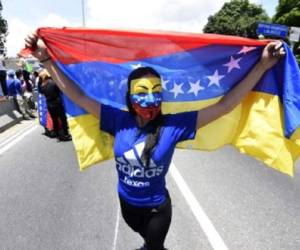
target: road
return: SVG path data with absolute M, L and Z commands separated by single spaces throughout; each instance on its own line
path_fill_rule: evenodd
M 120 214 L 116 189 L 116 174 L 113 161 L 104 162 L 83 172 L 79 171 L 72 142 L 58 142 L 42 135 L 44 129 L 29 121 L 16 126 L 0 135 L 0 249 L 11 250 L 27 249 L 32 250 L 56 249 L 61 250 L 132 250 L 142 245 L 142 240 L 126 226 Z M 200 152 L 185 150 L 176 150 L 172 167 L 167 179 L 168 187 L 173 201 L 173 218 L 170 230 L 166 240 L 166 247 L 171 250 L 226 249 L 242 250 L 289 249 L 296 250 L 300 248 L 300 163 L 297 164 L 295 177 L 291 178 L 267 167 L 254 159 L 239 153 L 232 147 L 226 146 L 220 150 L 212 152 Z

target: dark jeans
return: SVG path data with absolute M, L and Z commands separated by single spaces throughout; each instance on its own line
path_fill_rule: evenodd
M 61 121 L 61 125 L 65 136 L 69 134 L 68 130 L 68 126 L 64 108 L 62 105 L 48 105 L 48 110 L 52 119 L 53 125 L 53 129 L 56 134 L 59 135 L 60 125 L 59 120 Z
M 144 238 L 145 244 L 147 250 L 164 250 L 164 243 L 166 236 L 168 232 L 171 221 L 172 213 L 171 199 L 168 195 L 164 203 L 156 207 L 150 208 L 142 208 L 130 205 L 120 198 L 120 202 L 122 215 L 127 224 L 136 232 L 137 232 Z

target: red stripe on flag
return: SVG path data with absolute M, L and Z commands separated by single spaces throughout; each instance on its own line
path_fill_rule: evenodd
M 213 34 L 202 34 L 184 33 L 149 31 L 150 32 L 140 31 L 110 30 L 88 29 L 83 29 L 65 28 L 61 29 L 53 28 L 39 28 L 37 33 L 45 42 L 53 59 L 57 60 L 64 64 L 76 63 L 81 62 L 100 61 L 112 63 L 120 63 L 154 57 L 183 51 L 213 44 L 216 45 L 234 45 L 261 46 L 265 45 L 268 41 L 261 41 L 233 36 L 228 36 Z

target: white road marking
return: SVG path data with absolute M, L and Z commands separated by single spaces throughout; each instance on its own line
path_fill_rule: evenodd
M 175 181 L 178 187 L 191 209 L 202 229 L 206 235 L 213 249 L 218 250 L 228 250 L 228 248 L 225 244 L 223 240 L 202 208 L 182 177 L 174 164 L 175 163 L 171 163 L 170 170 L 171 175 Z M 29 129 L 28 127 L 22 130 L 0 144 L 0 155 L 2 154 L 13 146 L 20 141 L 29 134 L 35 130 L 39 126 L 35 125 Z M 113 245 L 113 250 L 116 250 L 118 230 L 119 230 L 120 212 L 120 207 L 118 204 L 117 214 L 117 218 L 115 227 L 115 231 Z
M 208 239 L 213 249 L 218 250 L 228 250 L 228 248 L 225 244 L 223 240 L 206 214 L 189 188 L 181 175 L 174 164 L 175 163 L 171 163 L 170 170 L 171 175 L 175 181 L 178 186 L 178 187 L 192 211 L 197 220 Z
M 30 126 L 30 128 L 27 127 L 22 130 L 18 132 L 14 135 L 10 137 L 6 140 L 0 144 L 0 155 L 2 155 L 2 154 L 13 146 L 20 141 L 26 136 L 35 130 L 38 126 L 36 125 L 32 126 Z
M 120 214 L 120 205 L 118 205 L 117 214 L 117 218 L 115 227 L 115 231 L 113 245 L 113 249 L 111 250 L 116 250 L 117 241 L 117 237 L 119 228 Z

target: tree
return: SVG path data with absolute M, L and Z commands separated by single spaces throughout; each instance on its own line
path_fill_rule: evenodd
M 214 15 L 209 16 L 208 21 L 203 30 L 204 33 L 214 33 L 230 35 L 234 35 L 246 37 L 251 38 L 257 38 L 256 31 L 258 21 L 259 22 L 269 22 L 270 20 L 264 9 L 259 5 L 253 4 L 246 0 L 232 0 L 232 1 L 225 3 L 219 12 Z
M 5 45 L 6 41 L 6 38 L 8 34 L 8 26 L 7 21 L 3 18 L 1 13 L 3 9 L 2 3 L 1 0 L 0 1 L 0 54 L 6 54 L 6 49 Z
M 276 12 L 272 20 L 274 23 L 278 23 L 283 24 L 289 26 L 295 26 L 300 27 L 300 4 L 299 0 L 279 0 L 279 4 L 276 9 Z
M 299 0 L 279 0 L 279 4 L 276 9 L 276 12 L 272 19 L 273 22 L 285 25 L 290 26 L 300 27 L 300 4 Z M 297 58 L 299 64 L 300 66 L 300 48 L 299 43 L 300 42 L 296 43 L 294 47 L 294 51 L 293 51 Z

